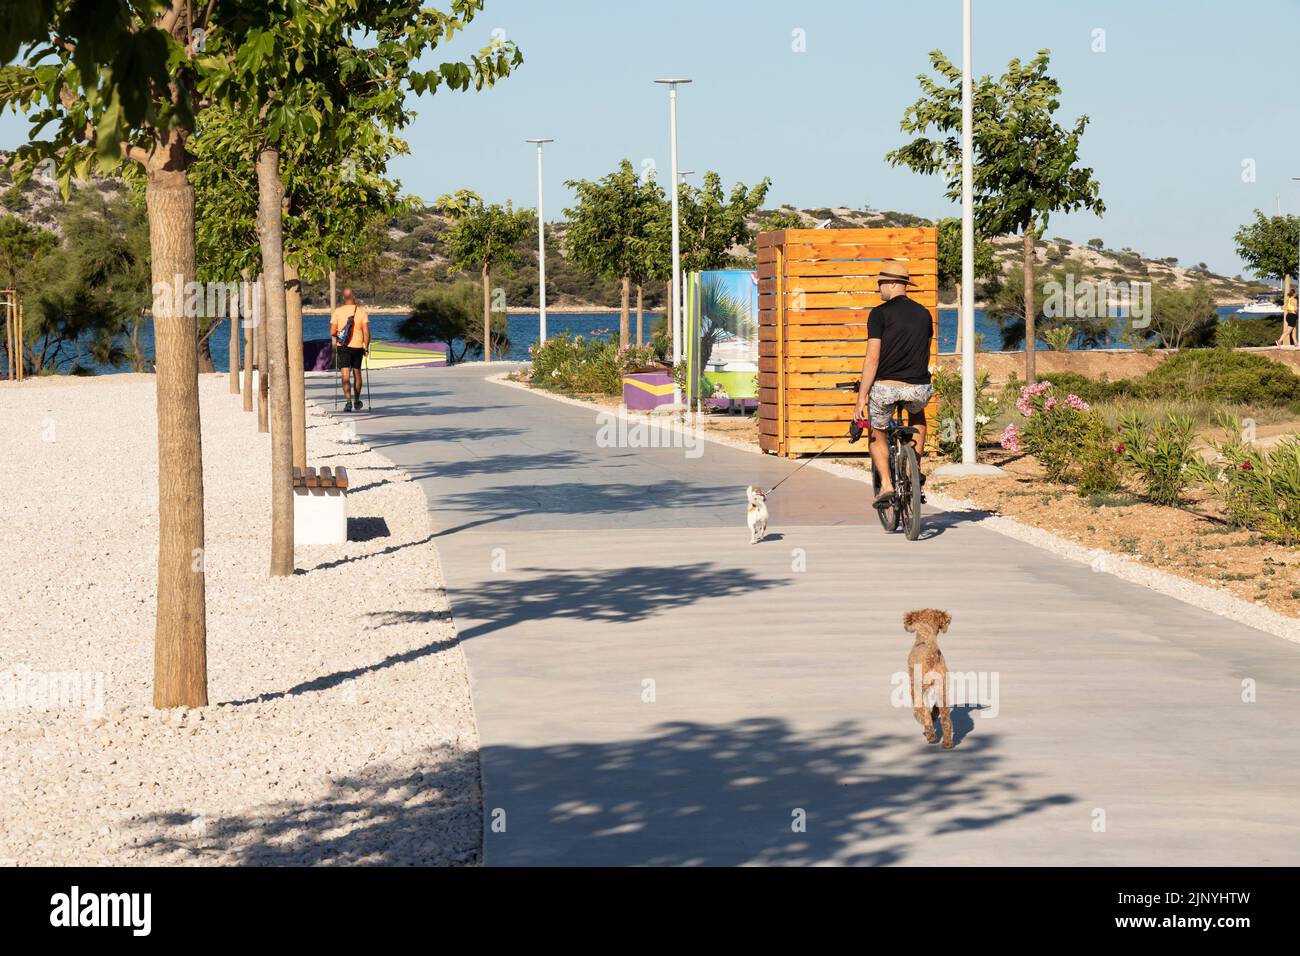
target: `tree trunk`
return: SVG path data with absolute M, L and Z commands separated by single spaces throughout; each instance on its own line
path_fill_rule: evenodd
M 643 332 L 643 286 L 638 283 L 637 288 L 636 327 L 636 343 L 638 347 L 644 343 Z
M 200 373 L 215 373 L 215 368 L 210 346 L 210 336 L 204 335 L 199 337 L 197 344 L 197 351 L 198 369 Z
M 270 429 L 269 408 L 269 369 L 267 343 L 266 310 L 266 277 L 264 272 L 258 278 L 255 289 L 257 315 L 256 336 L 256 358 L 258 385 L 258 433 L 268 433 Z
M 620 326 L 619 339 L 620 348 L 626 348 L 630 343 L 630 291 L 631 281 L 629 275 L 623 275 L 621 282 Z
M 139 339 L 140 319 L 137 315 L 133 323 L 131 337 L 133 371 L 139 373 L 144 371 L 144 359 L 139 347 Z
M 284 266 L 287 327 L 288 372 L 291 401 L 292 433 L 292 463 L 294 467 L 306 468 L 305 405 L 305 383 L 302 304 L 300 277 L 297 267 L 287 262 Z
M 1025 356 L 1026 384 L 1035 383 L 1035 349 L 1036 337 L 1035 318 L 1036 314 L 1034 293 L 1035 241 L 1031 226 L 1025 226 L 1023 237 L 1024 314 L 1025 320 Z
M 161 282 L 172 286 L 171 303 L 161 296 L 155 304 L 154 322 L 158 455 L 159 544 L 157 574 L 153 702 L 155 708 L 207 706 L 206 623 L 204 556 L 204 505 L 200 411 L 197 371 L 197 318 L 184 316 L 183 289 L 195 277 L 194 194 L 188 179 L 189 158 L 181 131 L 172 131 L 158 142 L 147 166 L 146 197 L 154 288 Z
M 257 310 L 253 305 L 253 298 L 257 294 L 252 289 L 248 289 L 248 274 L 244 273 L 243 280 L 239 286 L 239 311 L 243 312 L 245 306 L 250 315 L 246 315 L 243 322 L 244 330 L 243 391 L 244 411 L 252 411 L 252 366 L 256 363 L 257 349 L 253 333 L 255 335 Z
M 293 456 L 293 433 L 291 391 L 288 371 L 287 310 L 282 224 L 283 185 L 279 169 L 280 152 L 275 148 L 264 146 L 258 152 L 256 165 L 259 197 L 257 227 L 261 251 L 266 301 L 265 318 L 267 369 L 271 382 L 272 497 L 271 576 L 291 576 L 294 570 L 294 534 L 292 478 Z
M 240 350 L 239 336 L 240 332 L 239 323 L 239 296 L 237 292 L 228 303 L 229 317 L 228 363 L 229 375 L 228 389 L 230 394 L 239 394 L 240 390 L 239 376 Z
M 673 284 L 670 278 L 666 284 L 666 297 L 663 309 L 663 313 L 666 318 L 666 329 L 668 341 L 668 353 L 670 363 L 673 353 L 673 349 L 675 341 L 675 323 L 672 314 L 672 294 Z
M 484 325 L 483 340 L 484 362 L 491 362 L 491 345 L 490 341 L 491 327 L 491 311 L 490 268 L 489 263 L 483 262 L 481 275 L 483 286 L 483 317 Z

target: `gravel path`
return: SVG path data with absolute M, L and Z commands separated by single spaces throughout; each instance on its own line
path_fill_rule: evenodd
M 450 617 L 424 495 L 402 470 L 361 444 L 347 442 L 346 426 L 309 407 L 308 440 L 313 465 L 347 466 L 351 481 L 348 544 L 297 549 L 297 576 L 269 579 L 269 442 L 219 375 L 201 377 L 206 506 L 209 693 L 213 706 L 201 711 L 156 711 L 150 706 L 156 533 L 156 457 L 153 377 L 117 375 L 90 379 L 37 379 L 0 389 L 0 689 L 0 863 L 24 865 L 179 864 L 476 864 L 482 845 L 477 736 L 465 663 Z

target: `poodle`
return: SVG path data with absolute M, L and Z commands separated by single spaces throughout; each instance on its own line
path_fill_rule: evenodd
M 932 714 L 937 710 L 940 718 L 943 735 L 942 745 L 944 749 L 953 749 L 953 733 L 948 696 L 948 667 L 937 642 L 938 633 L 947 631 L 952 617 L 945 611 L 930 608 L 910 611 L 904 616 L 903 623 L 906 630 L 915 634 L 916 638 L 908 658 L 908 673 L 912 688 L 914 717 L 923 726 L 926 739 L 932 744 L 937 739 Z

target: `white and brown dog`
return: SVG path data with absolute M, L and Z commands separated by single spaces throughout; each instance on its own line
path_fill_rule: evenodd
M 762 489 L 755 486 L 748 486 L 747 490 L 748 508 L 747 521 L 751 536 L 751 544 L 755 544 L 761 541 L 766 534 L 768 522 L 768 511 L 766 501 L 766 496 Z

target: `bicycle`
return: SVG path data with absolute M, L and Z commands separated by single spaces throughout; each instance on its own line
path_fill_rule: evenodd
M 894 490 L 893 501 L 876 509 L 881 523 L 887 532 L 894 533 L 902 528 L 908 540 L 917 540 L 921 529 L 921 507 L 924 501 L 920 463 L 912 440 L 918 429 L 903 423 L 904 402 L 895 404 L 886 429 L 889 468 Z M 856 420 L 850 426 L 850 443 L 855 443 L 869 426 L 866 421 Z M 880 495 L 881 477 L 873 461 L 872 469 L 873 499 Z M 838 383 L 837 387 L 857 390 L 860 386 L 860 380 L 849 383 Z

